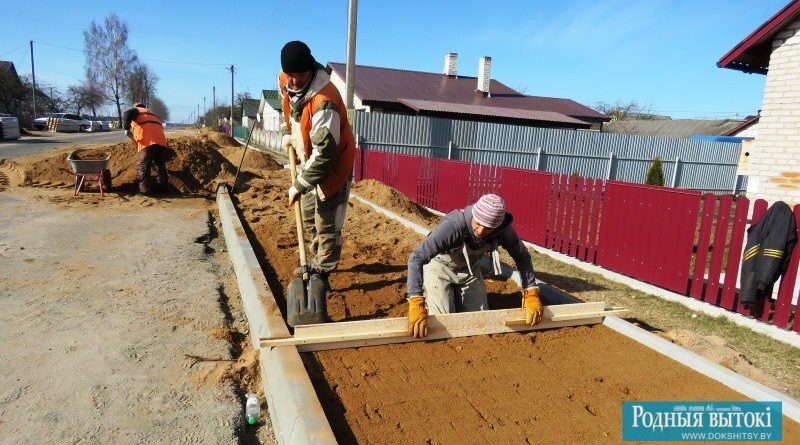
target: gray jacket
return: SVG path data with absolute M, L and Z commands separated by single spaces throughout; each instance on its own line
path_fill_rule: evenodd
M 514 217 L 506 211 L 505 219 L 497 229 L 484 238 L 476 238 L 471 228 L 472 212 L 472 205 L 463 209 L 452 211 L 432 230 L 424 241 L 409 257 L 407 285 L 409 296 L 423 295 L 423 266 L 432 260 L 440 261 L 457 273 L 472 273 L 478 266 L 478 261 L 486 254 L 495 250 L 501 245 L 512 257 L 520 274 L 523 289 L 535 286 L 534 272 L 530 255 L 511 225 Z

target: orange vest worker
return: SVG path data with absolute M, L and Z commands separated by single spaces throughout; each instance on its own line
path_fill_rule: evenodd
M 146 108 L 142 107 L 136 107 L 139 113 L 135 120 L 131 121 L 131 128 L 134 141 L 136 141 L 138 148 L 138 152 L 149 146 L 154 145 L 167 146 L 167 140 L 163 129 L 163 125 L 159 117 Z

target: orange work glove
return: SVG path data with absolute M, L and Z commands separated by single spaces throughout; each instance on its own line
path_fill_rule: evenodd
M 543 309 L 539 295 L 539 288 L 536 286 L 524 290 L 522 293 L 522 307 L 525 311 L 525 323 L 531 327 L 541 321 Z
M 408 298 L 409 307 L 408 314 L 408 331 L 411 336 L 415 338 L 422 338 L 428 335 L 427 319 L 428 313 L 425 307 L 425 298 L 422 296 L 413 296 Z

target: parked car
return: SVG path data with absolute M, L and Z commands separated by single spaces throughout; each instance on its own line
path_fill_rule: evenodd
M 18 119 L 15 117 L 4 113 L 0 113 L 0 141 L 5 140 L 14 140 L 20 138 L 20 133 Z
M 44 117 L 38 118 L 34 120 L 33 125 L 35 129 L 42 130 L 47 129 L 47 124 L 48 118 L 55 118 L 59 119 L 59 123 L 57 129 L 60 132 L 84 132 L 89 130 L 92 126 L 91 121 L 84 119 L 76 114 L 62 113 L 49 113 Z
M 35 130 L 41 130 L 39 131 L 47 130 L 47 123 L 49 118 L 55 117 L 56 113 L 46 113 L 45 115 L 39 118 L 34 119 L 32 125 Z

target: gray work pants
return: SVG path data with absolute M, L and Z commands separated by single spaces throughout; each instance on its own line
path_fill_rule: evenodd
M 332 196 L 327 197 L 324 201 L 319 199 L 316 193 L 305 193 L 301 199 L 301 206 L 304 228 L 310 236 L 309 257 L 308 263 L 311 269 L 316 272 L 329 273 L 337 268 L 340 259 L 343 240 L 341 234 L 347 210 L 351 182 L 349 180 L 341 190 Z
M 423 278 L 424 294 L 429 314 L 438 314 L 476 311 L 488 309 L 487 295 L 482 272 L 478 266 L 473 269 L 473 274 L 457 272 L 435 258 L 423 267 Z

